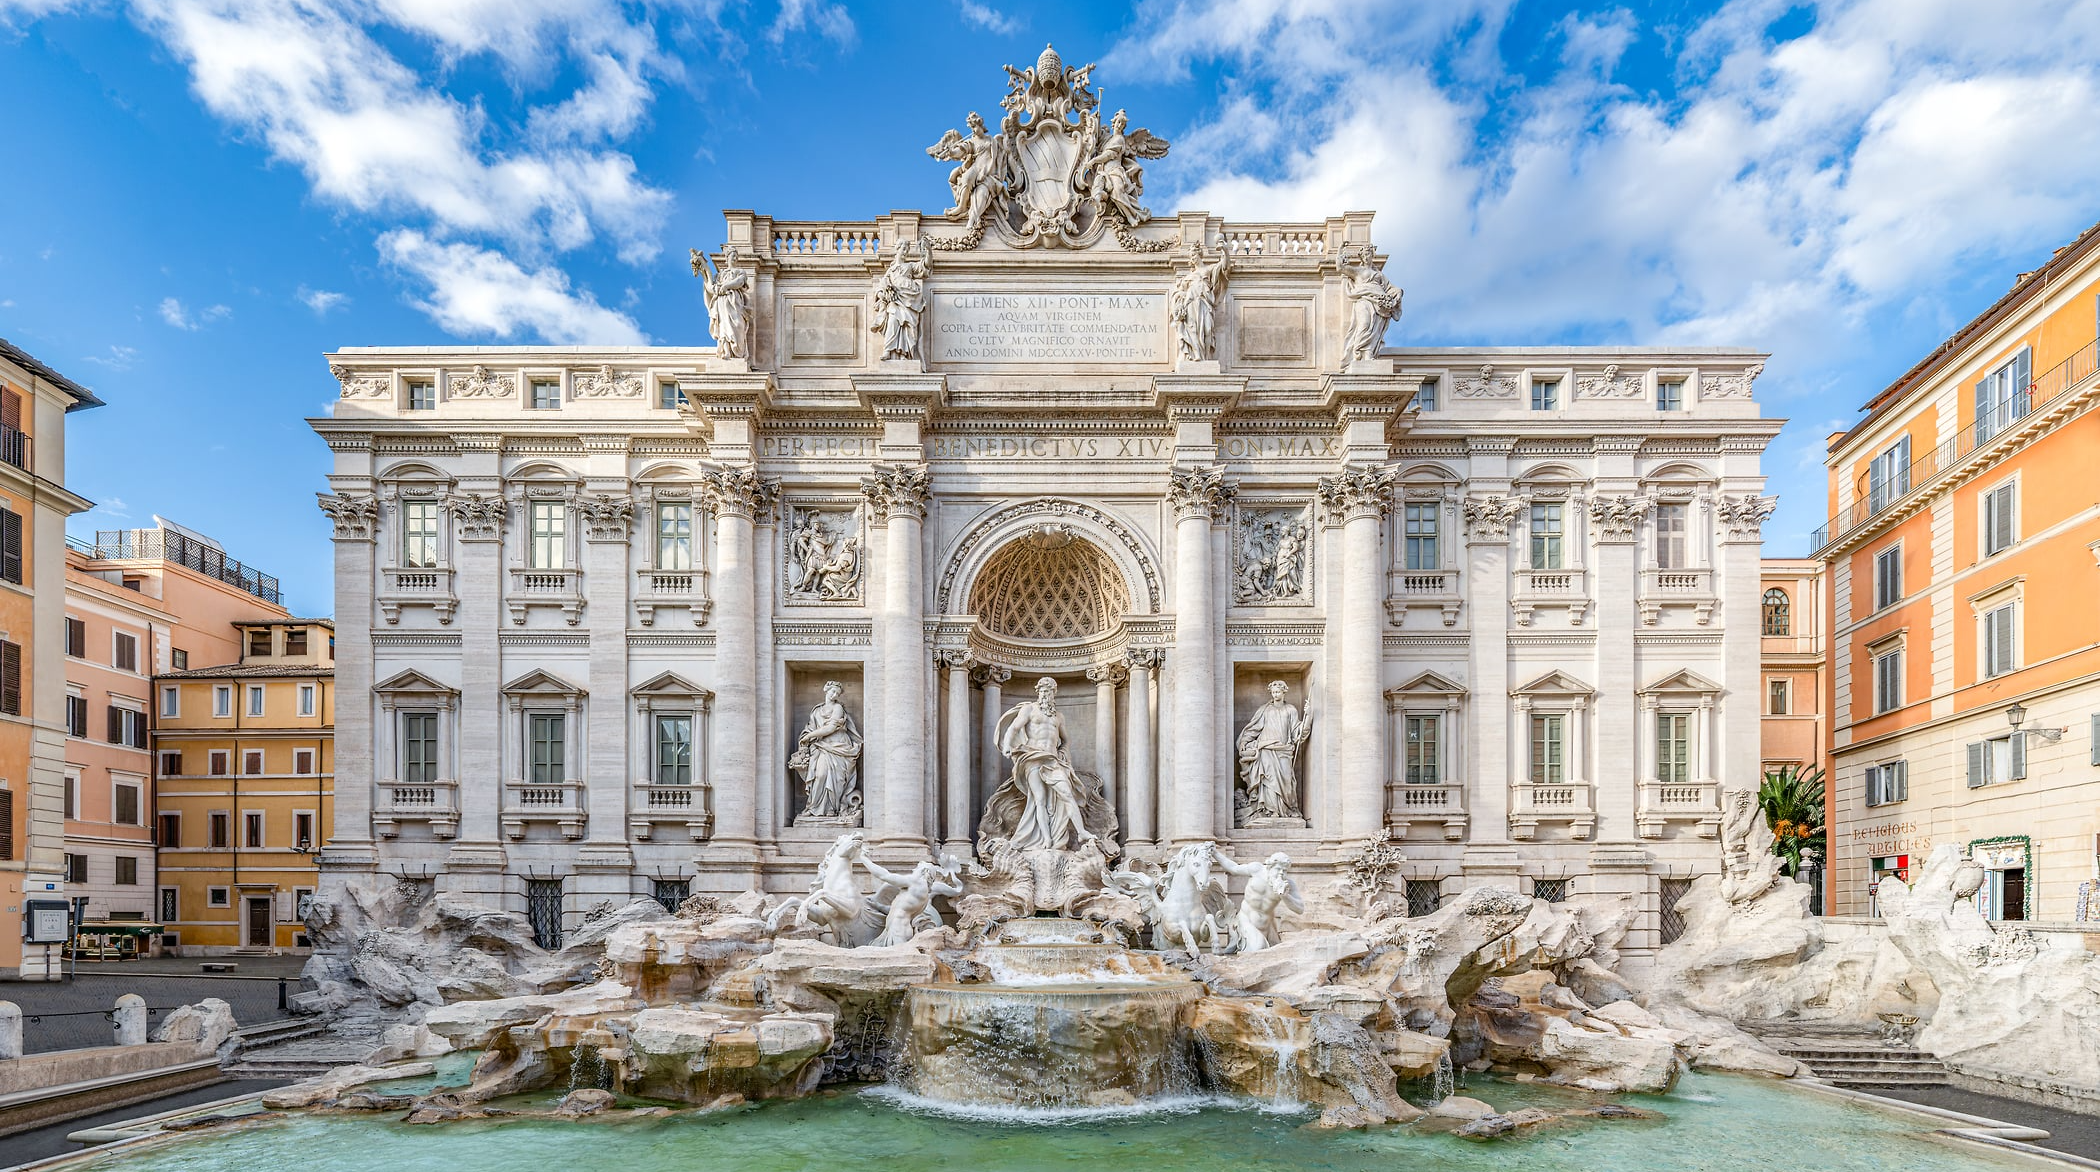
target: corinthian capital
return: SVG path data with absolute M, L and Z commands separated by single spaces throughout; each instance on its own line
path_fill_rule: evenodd
M 483 494 L 465 493 L 451 496 L 446 502 L 456 524 L 458 537 L 465 541 L 486 541 L 501 539 L 507 518 L 508 504 L 501 494 Z
M 1728 541 L 1760 541 L 1762 524 L 1776 510 L 1777 497 L 1752 494 L 1720 495 L 1714 503 L 1715 516 L 1725 528 Z
M 1517 496 L 1491 493 L 1469 496 L 1462 502 L 1462 516 L 1470 538 L 1476 541 L 1507 541 L 1510 526 L 1524 510 L 1525 502 Z
M 1592 530 L 1595 540 L 1601 543 L 1632 541 L 1641 522 L 1651 510 L 1655 502 L 1648 496 L 1624 494 L 1598 494 L 1589 499 L 1588 508 L 1593 523 Z
M 1390 505 L 1396 472 L 1392 467 L 1373 465 L 1347 467 L 1336 474 L 1319 480 L 1317 488 L 1323 505 L 1330 515 L 1346 520 L 1367 517 L 1381 517 Z
M 624 541 L 629 537 L 634 513 L 634 501 L 628 496 L 603 493 L 585 498 L 578 503 L 584 516 L 588 541 L 600 542 Z
M 1201 518 L 1214 520 L 1236 494 L 1237 483 L 1226 479 L 1221 465 L 1202 465 L 1170 468 L 1169 473 L 1168 497 L 1177 519 Z
M 861 487 L 871 513 L 878 521 L 885 520 L 894 514 L 924 519 L 930 499 L 930 467 L 925 464 L 878 464 L 873 467 L 872 474 L 862 480 Z
M 771 503 L 775 490 L 774 484 L 761 478 L 755 467 L 739 466 L 723 466 L 707 470 L 702 476 L 702 489 L 708 504 L 718 514 L 754 518 Z
M 334 495 L 323 494 L 318 497 L 318 504 L 321 510 L 332 519 L 334 527 L 334 539 L 338 541 L 370 541 L 375 538 L 379 512 L 378 499 L 370 494 L 343 493 Z

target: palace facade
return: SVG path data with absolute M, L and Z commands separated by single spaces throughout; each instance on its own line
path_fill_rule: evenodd
M 933 149 L 954 162 L 955 211 L 816 224 L 731 211 L 722 252 L 696 258 L 718 343 L 712 347 L 347 348 L 328 356 L 343 396 L 332 417 L 313 421 L 335 458 L 323 499 L 337 537 L 337 790 L 323 874 L 388 873 L 528 914 L 549 943 L 603 899 L 803 888 L 828 843 L 857 826 L 884 860 L 974 852 L 985 801 L 1006 775 L 998 718 L 1053 679 L 1072 764 L 1115 812 L 1115 841 L 1134 856 L 1209 838 L 1240 858 L 1288 851 L 1307 891 L 1331 882 L 1381 830 L 1400 842 L 1411 905 L 1491 881 L 1544 895 L 1628 892 L 1643 910 L 1630 953 L 1658 945 L 1665 907 L 1693 876 L 1719 870 L 1720 789 L 1759 780 L 1761 451 L 1776 432 L 1751 395 L 1764 356 L 1742 349 L 1383 348 L 1398 303 L 1364 212 L 1300 224 L 1229 223 L 1196 211 L 1154 218 L 1133 201 L 1129 175 L 1167 144 L 1097 117 L 1078 70 L 1066 83 L 1015 89 L 999 137 L 953 132 Z M 1064 188 L 1018 176 L 1078 158 Z M 1278 683 L 1297 718 L 1257 717 Z

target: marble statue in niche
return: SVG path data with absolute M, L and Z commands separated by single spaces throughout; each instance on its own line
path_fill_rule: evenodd
M 1215 356 L 1215 314 L 1217 302 L 1224 288 L 1228 258 L 1222 253 L 1213 261 L 1205 262 L 1200 259 L 1176 280 L 1169 297 L 1171 319 L 1175 330 L 1180 360 L 1189 362 L 1208 361 Z
M 823 684 L 823 701 L 813 709 L 797 740 L 798 747 L 789 759 L 789 767 L 800 775 L 804 784 L 804 805 L 796 820 L 796 825 L 825 824 L 857 825 L 863 803 L 857 784 L 859 762 L 864 742 L 852 718 L 839 700 L 843 687 L 832 680 Z
M 1234 602 L 1241 604 L 1261 604 L 1305 601 L 1307 591 L 1311 533 L 1309 508 L 1244 509 L 1240 515 L 1236 539 L 1238 562 L 1234 586 Z
M 703 278 L 704 299 L 712 332 L 723 357 L 748 359 L 751 355 L 752 319 L 751 315 L 752 275 L 737 266 L 738 251 L 734 243 L 725 244 L 719 269 L 711 265 L 707 256 L 698 249 L 691 250 L 691 262 L 694 275 Z
M 863 567 L 861 540 L 854 511 L 795 508 L 788 535 L 786 576 L 787 594 L 791 599 L 828 602 L 850 602 L 859 600 Z
M 1310 733 L 1309 703 L 1305 709 L 1294 709 L 1285 698 L 1290 688 L 1281 680 L 1269 683 L 1270 701 L 1257 710 L 1235 741 L 1242 777 L 1235 796 L 1236 821 L 1242 828 L 1280 820 L 1301 823 L 1297 758 Z
M 1345 255 L 1340 264 L 1340 270 L 1345 279 L 1345 293 L 1349 308 L 1349 321 L 1344 343 L 1343 357 L 1345 363 L 1375 357 L 1388 325 L 1400 316 L 1403 294 L 1372 262 L 1368 249 L 1359 252 L 1353 260 Z
M 980 827 L 980 840 L 1001 839 L 1006 847 L 1019 851 L 1072 851 L 1091 846 L 1108 856 L 1116 852 L 1111 840 L 1116 828 L 1114 814 L 1105 801 L 1098 780 L 1075 769 L 1069 754 L 1064 716 L 1056 709 L 1056 681 L 1045 677 L 1036 684 L 1036 699 L 1015 704 L 999 721 L 994 732 L 1001 751 L 1012 763 L 1010 774 L 988 801 Z
M 883 359 L 919 357 L 921 321 L 927 306 L 926 282 L 929 271 L 930 254 L 923 241 L 907 241 L 899 244 L 894 260 L 877 280 L 874 290 L 875 314 L 869 330 L 882 336 Z

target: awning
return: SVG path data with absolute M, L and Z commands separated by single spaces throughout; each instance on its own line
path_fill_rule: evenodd
M 136 921 L 108 921 L 104 922 L 84 922 L 76 926 L 76 932 L 81 935 L 104 936 L 148 936 L 161 934 L 163 926 L 156 923 Z

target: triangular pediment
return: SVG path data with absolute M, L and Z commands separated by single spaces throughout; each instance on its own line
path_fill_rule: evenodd
M 1589 685 L 1556 669 L 1520 687 L 1511 689 L 1511 694 L 1588 695 L 1594 693 L 1594 689 Z
M 1411 680 L 1388 691 L 1387 695 L 1463 695 L 1468 691 L 1464 686 L 1434 671 L 1424 671 Z
M 584 689 L 560 677 L 542 669 L 535 669 L 505 685 L 502 691 L 506 694 L 580 696 L 586 694 Z
M 631 694 L 638 696 L 693 698 L 712 698 L 712 692 L 674 672 L 666 671 L 631 689 Z
M 404 670 L 373 686 L 373 691 L 380 694 L 401 695 L 457 696 L 459 690 L 412 669 Z
M 1665 692 L 1717 694 L 1722 690 L 1720 685 L 1688 669 L 1682 669 L 1652 682 L 1640 689 L 1641 694 Z

